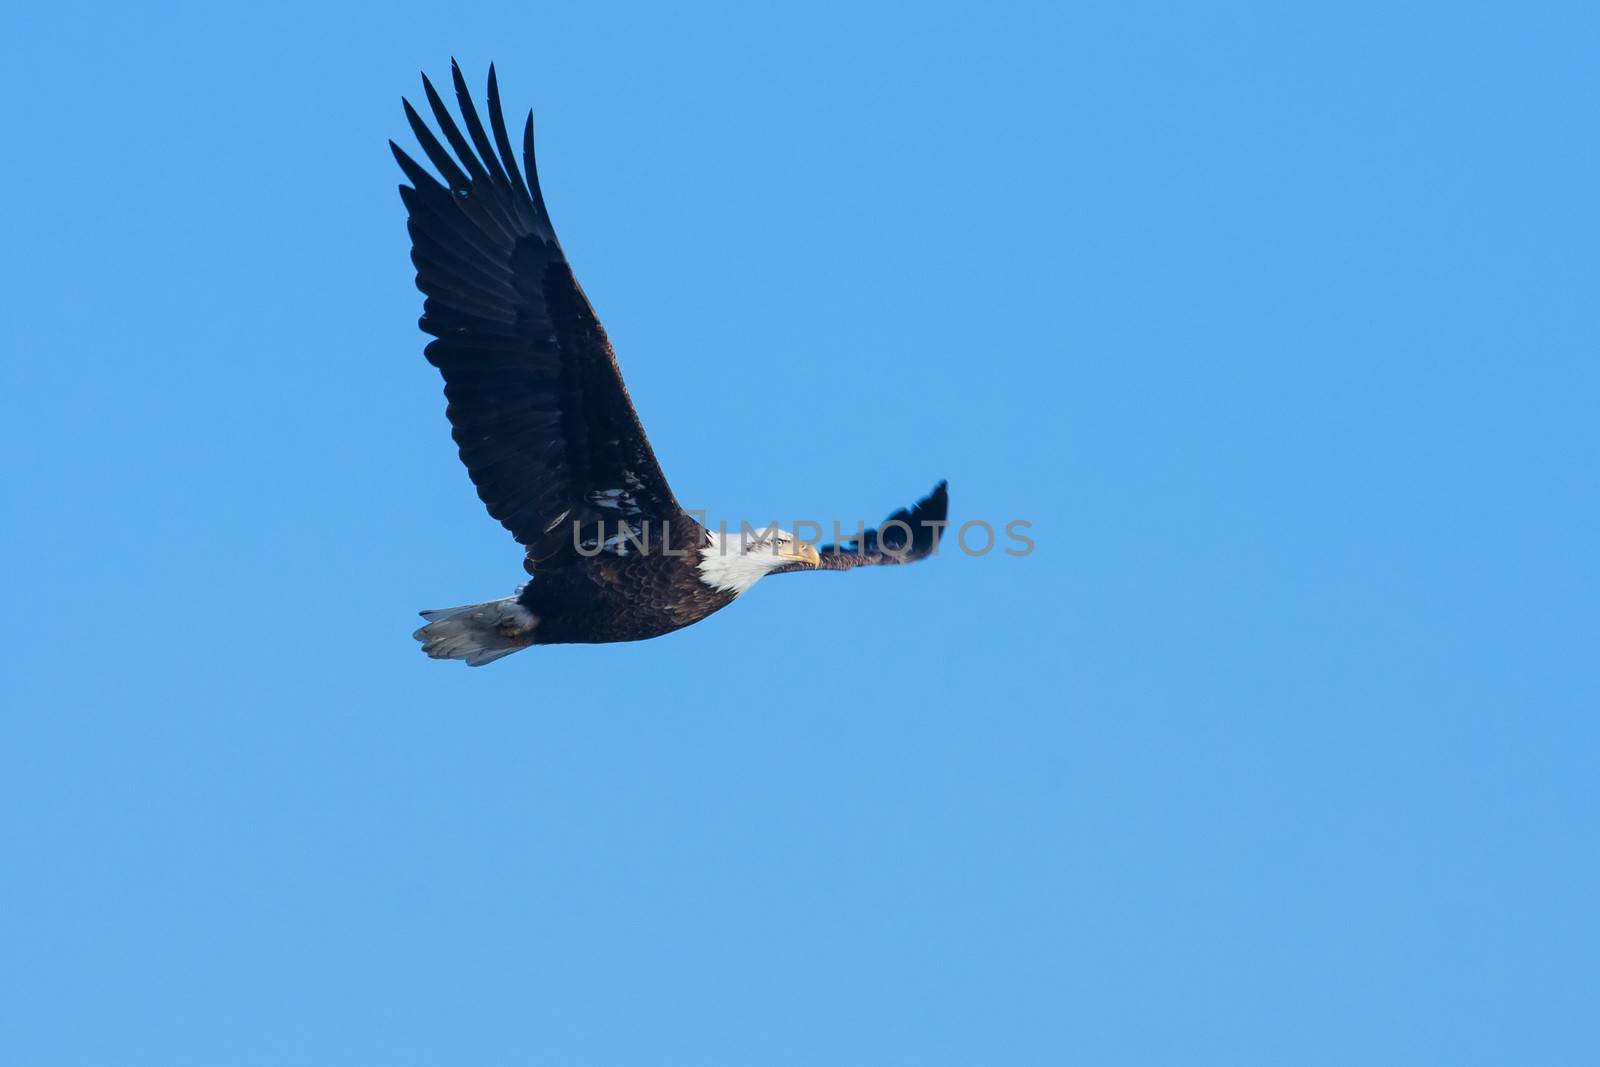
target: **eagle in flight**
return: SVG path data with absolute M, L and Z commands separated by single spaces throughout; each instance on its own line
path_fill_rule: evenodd
M 946 522 L 948 494 L 943 481 L 923 500 L 842 544 L 817 547 L 784 530 L 711 530 L 684 512 L 664 477 L 624 385 L 608 338 L 569 266 L 552 227 L 536 175 L 531 112 L 523 129 L 521 170 L 505 125 L 494 68 L 490 67 L 487 90 L 489 129 L 484 128 L 457 64 L 451 73 L 463 124 L 458 125 L 424 74 L 423 92 L 447 148 L 406 100 L 405 117 L 438 177 L 389 142 L 409 184 L 401 185 L 418 287 L 425 296 L 420 328 L 433 337 L 424 355 L 443 374 L 451 436 L 486 508 L 523 545 L 529 580 L 511 598 L 421 613 L 428 623 L 414 633 L 428 656 L 482 665 L 533 645 L 630 641 L 667 634 L 724 608 L 767 574 L 912 562 L 934 553 Z

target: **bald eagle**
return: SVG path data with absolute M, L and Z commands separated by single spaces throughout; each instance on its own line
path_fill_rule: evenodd
M 421 614 L 428 622 L 414 634 L 428 656 L 482 665 L 533 645 L 630 641 L 660 636 L 700 620 L 725 607 L 767 574 L 912 562 L 936 551 L 949 505 L 944 481 L 925 499 L 845 543 L 818 548 L 781 529 L 727 531 L 703 527 L 678 504 L 660 468 L 626 390 L 608 337 L 569 267 L 544 204 L 535 167 L 531 112 L 524 127 L 520 171 L 503 116 L 493 66 L 487 85 L 489 130 L 481 122 L 457 64 L 451 70 L 464 133 L 424 74 L 425 97 L 448 150 L 407 100 L 404 113 L 437 178 L 391 141 L 390 146 L 409 184 L 401 185 L 418 287 L 425 296 L 420 328 L 433 337 L 424 355 L 443 375 L 449 423 L 462 460 L 487 510 L 523 545 L 529 581 L 508 598 Z

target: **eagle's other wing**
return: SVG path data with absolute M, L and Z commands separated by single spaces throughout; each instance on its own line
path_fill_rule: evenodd
M 944 532 L 948 510 L 947 481 L 941 481 L 928 496 L 909 509 L 903 508 L 888 516 L 878 528 L 863 531 L 859 539 L 846 542 L 841 545 L 829 544 L 819 547 L 820 561 L 816 569 L 845 570 L 862 566 L 909 563 L 918 561 L 934 553 Z M 769 573 L 784 573 L 813 568 L 800 564 L 787 564 Z
M 530 112 L 523 134 L 524 181 L 507 135 L 494 68 L 489 71 L 488 100 L 493 143 L 479 118 L 457 64 L 452 62 L 453 83 L 467 134 L 462 133 L 427 77 L 422 79 L 429 106 L 453 157 L 406 100 L 405 112 L 420 145 L 443 183 L 389 142 L 410 186 L 401 185 L 419 288 L 426 296 L 420 327 L 435 337 L 424 353 L 444 376 L 447 414 L 462 459 L 488 511 L 526 547 L 531 561 L 546 560 L 622 519 L 687 522 L 658 465 L 623 383 L 610 343 L 563 255 L 544 204 L 536 173 Z

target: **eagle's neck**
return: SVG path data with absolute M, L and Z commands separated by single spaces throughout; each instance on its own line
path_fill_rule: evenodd
M 787 561 L 773 553 L 770 547 L 759 544 L 744 545 L 741 537 L 707 530 L 708 542 L 702 549 L 698 570 L 701 581 L 720 592 L 730 592 L 737 596 L 748 590 L 762 577 Z

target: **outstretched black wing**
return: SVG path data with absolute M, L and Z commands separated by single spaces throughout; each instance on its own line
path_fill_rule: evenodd
M 902 508 L 886 518 L 878 528 L 863 531 L 860 538 L 840 545 L 829 544 L 819 547 L 820 562 L 817 569 L 844 570 L 862 566 L 911 563 L 934 554 L 947 524 L 948 502 L 947 481 L 941 481 L 928 496 L 909 509 Z M 783 573 L 812 568 L 799 564 L 788 564 L 769 573 Z
M 613 531 L 619 520 L 688 523 L 667 484 L 624 387 L 611 345 L 563 255 L 543 201 L 535 167 L 531 112 L 523 131 L 524 182 L 506 130 L 493 66 L 488 81 L 490 141 L 455 62 L 451 73 L 466 132 L 464 136 L 426 75 L 423 81 L 428 104 L 452 156 L 407 101 L 403 103 L 411 128 L 442 182 L 389 142 L 411 186 L 401 185 L 419 288 L 426 296 L 420 327 L 435 337 L 424 353 L 444 376 L 448 415 L 460 455 L 490 514 L 512 532 L 534 562 L 548 559 L 594 538 L 602 520 Z

